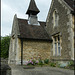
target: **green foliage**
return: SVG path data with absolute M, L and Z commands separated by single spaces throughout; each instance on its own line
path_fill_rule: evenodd
M 42 60 L 40 58 L 39 63 L 39 65 L 43 66 L 43 64 L 44 64 Z
M 69 64 L 69 66 L 74 66 L 74 61 L 70 61 Z
M 33 60 L 31 61 L 35 64 L 33 65 L 37 65 L 38 63 L 38 61 L 37 60 Z
M 50 63 L 49 62 L 49 59 L 45 59 L 44 62 L 46 64 Z
M 10 36 L 4 36 L 6 37 L 1 37 L 1 57 L 4 58 L 8 58 L 9 46 L 10 40 Z
M 34 66 L 36 63 L 36 61 L 34 60 L 32 60 Z
M 51 62 L 50 65 L 50 66 L 55 67 L 56 67 L 56 63 Z
M 74 61 L 69 61 L 68 65 L 64 68 L 68 69 L 75 70 L 74 65 L 75 65 Z

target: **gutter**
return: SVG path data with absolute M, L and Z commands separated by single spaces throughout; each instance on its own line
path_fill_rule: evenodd
M 23 40 L 21 38 L 21 65 L 23 65 Z

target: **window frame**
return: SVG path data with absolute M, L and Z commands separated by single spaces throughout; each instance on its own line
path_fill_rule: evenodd
M 56 9 L 55 9 L 53 13 L 53 28 L 58 26 L 58 13 Z M 56 16 L 57 14 L 57 18 Z
M 58 35 L 56 35 L 52 37 L 53 38 L 53 56 L 61 56 L 61 36 Z M 58 41 L 58 36 L 60 38 L 59 41 Z M 58 46 L 58 42 L 60 45 Z M 56 41 L 55 41 L 55 38 L 56 38 Z M 56 44 L 56 47 L 55 47 L 55 44 Z M 59 50 L 60 47 L 60 50 Z M 56 50 L 55 49 L 56 48 Z M 56 51 L 56 50 L 58 50 Z M 56 53 L 57 52 L 57 53 Z M 59 53 L 60 52 L 60 53 Z

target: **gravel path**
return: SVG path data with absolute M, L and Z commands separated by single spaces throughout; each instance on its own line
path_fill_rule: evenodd
M 11 66 L 12 72 L 11 70 L 12 74 L 13 75 L 74 75 L 74 71 L 73 70 L 63 69 L 52 67 L 37 67 L 33 69 L 25 69 L 21 66 Z

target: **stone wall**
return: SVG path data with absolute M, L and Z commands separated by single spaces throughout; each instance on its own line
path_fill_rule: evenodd
M 51 46 L 49 40 L 48 42 L 46 41 L 41 41 L 35 40 L 37 41 L 33 40 L 27 40 L 23 41 L 23 62 L 28 60 L 32 58 L 37 59 L 39 59 L 40 56 L 42 60 L 47 59 L 45 58 L 50 59 L 50 51 L 51 47 L 49 46 Z M 21 50 L 20 52 L 20 60 L 21 58 Z
M 18 19 L 17 19 L 17 15 L 16 14 L 14 15 L 14 19 L 13 19 L 12 31 L 11 31 L 11 40 L 10 40 L 10 46 L 9 46 L 9 58 L 8 58 L 8 64 L 16 64 L 17 61 L 19 60 L 17 58 L 18 56 L 17 56 L 17 52 L 18 52 L 18 47 L 17 47 L 18 46 L 18 39 L 17 39 L 17 35 L 19 35 Z M 17 57 L 16 56 L 17 56 Z
M 1 66 L 0 71 L 1 75 L 12 75 L 11 72 L 11 67 L 9 65 L 5 64 L 1 64 Z
M 4 59 L 5 58 L 1 58 L 1 64 L 8 64 L 8 58 Z
M 46 29 L 49 35 L 50 35 L 60 32 L 62 36 L 61 37 L 61 42 L 62 40 L 61 45 L 61 56 L 53 56 L 53 49 L 51 49 L 51 58 L 53 59 L 57 59 L 61 60 L 59 59 L 63 60 L 63 59 L 67 60 L 68 58 L 68 60 L 72 58 L 71 57 L 72 53 L 71 55 L 72 50 L 72 46 L 70 37 L 72 37 L 72 35 L 70 35 L 71 25 L 72 25 L 71 22 L 72 21 L 71 18 L 72 17 L 70 13 L 70 11 L 63 1 L 61 0 L 53 0 L 49 11 L 46 23 Z M 53 13 L 55 9 L 57 10 L 59 18 L 58 21 L 58 26 L 54 27 L 53 26 Z
M 5 58 L 1 58 L 0 71 L 1 75 L 11 75 L 11 68 L 8 64 L 8 58 L 4 59 Z

